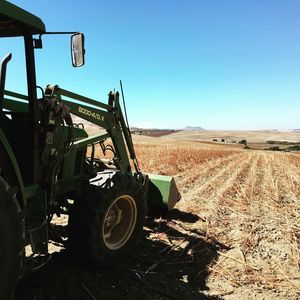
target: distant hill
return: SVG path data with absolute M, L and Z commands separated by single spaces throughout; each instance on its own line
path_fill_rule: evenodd
M 205 129 L 199 126 L 193 127 L 195 126 L 187 126 L 182 129 L 185 131 L 205 131 Z

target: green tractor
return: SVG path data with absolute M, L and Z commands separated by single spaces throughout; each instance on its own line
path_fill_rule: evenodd
M 140 237 L 148 207 L 164 205 L 171 209 L 180 198 L 173 177 L 143 174 L 139 168 L 127 120 L 123 115 L 120 104 L 118 92 L 109 92 L 107 104 L 62 89 L 57 85 L 48 85 L 43 89 L 37 85 L 35 66 L 35 49 L 42 49 L 42 36 L 53 33 L 46 31 L 44 23 L 37 17 L 22 9 L 6 1 L 0 1 L 0 37 L 23 37 L 26 63 L 27 93 L 21 94 L 5 89 L 6 71 L 13 56 L 10 52 L 2 59 L 0 73 L 0 299 L 11 299 L 18 279 L 30 268 L 24 247 L 31 247 L 32 254 L 38 257 L 48 257 L 48 242 L 51 237 L 51 221 L 53 216 L 68 215 L 68 237 L 66 245 L 71 254 L 86 257 L 89 264 L 97 267 L 116 263 L 131 253 Z M 72 66 L 78 67 L 84 64 L 84 34 L 76 32 L 58 32 L 57 34 L 71 34 Z M 74 115 L 103 128 L 94 136 L 88 135 L 82 124 L 75 124 Z M 101 159 L 95 155 L 95 146 L 101 148 L 104 154 L 109 151 L 113 154 L 110 159 Z M 106 143 L 107 138 L 111 140 L 111 144 Z M 38 97 L 38 89 L 43 96 Z

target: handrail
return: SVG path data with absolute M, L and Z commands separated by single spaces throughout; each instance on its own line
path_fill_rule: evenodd
M 16 98 L 24 100 L 29 101 L 29 97 L 25 95 L 15 92 L 14 92 L 8 90 L 4 90 L 4 95 L 5 95 Z

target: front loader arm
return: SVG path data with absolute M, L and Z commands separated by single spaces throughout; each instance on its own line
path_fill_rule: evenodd
M 74 147 L 77 148 L 84 147 L 106 139 L 106 138 L 110 137 L 112 141 L 116 155 L 116 163 L 119 169 L 124 172 L 131 172 L 131 168 L 127 151 L 130 153 L 130 158 L 135 159 L 135 155 L 133 145 L 129 134 L 129 130 L 125 124 L 123 115 L 119 103 L 119 93 L 114 93 L 110 92 L 109 97 L 109 104 L 105 104 L 69 91 L 62 89 L 57 86 L 47 86 L 45 96 L 48 97 L 55 97 L 69 108 L 70 113 L 105 129 L 108 133 L 104 134 L 100 134 L 83 139 L 74 142 Z
M 129 127 L 126 125 L 125 121 L 124 116 L 121 109 L 119 99 L 119 94 L 118 92 L 114 93 L 110 92 L 109 97 L 109 104 L 112 100 L 115 105 L 114 107 L 116 116 L 119 121 L 120 125 L 122 129 L 123 133 L 126 143 L 130 156 L 134 164 L 135 170 L 138 174 L 140 171 L 138 164 L 132 139 Z

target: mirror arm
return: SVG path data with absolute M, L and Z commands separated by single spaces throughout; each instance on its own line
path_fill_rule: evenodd
M 42 35 L 57 35 L 59 34 L 64 35 L 69 34 L 67 35 L 73 34 L 80 33 L 78 32 L 45 32 L 38 35 L 40 36 L 36 39 L 33 39 L 34 44 L 34 48 L 37 49 L 42 49 Z

